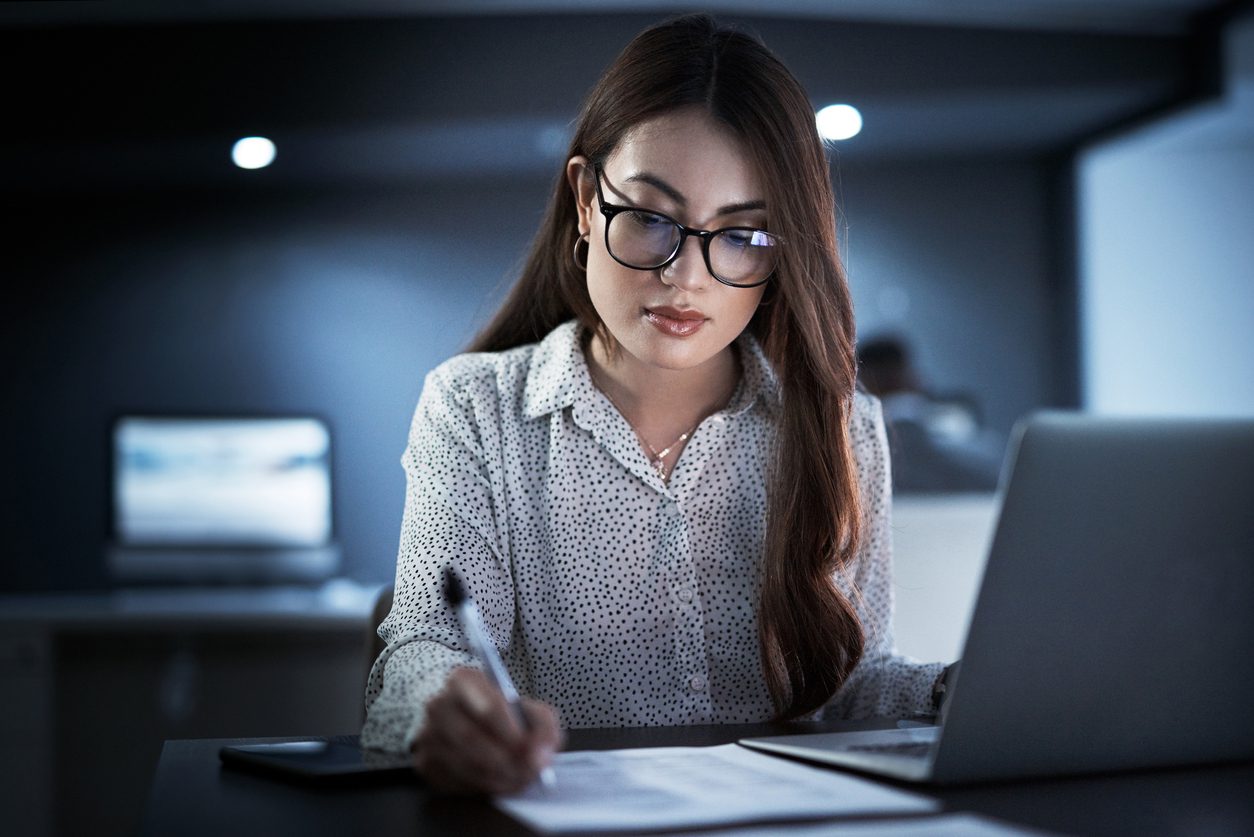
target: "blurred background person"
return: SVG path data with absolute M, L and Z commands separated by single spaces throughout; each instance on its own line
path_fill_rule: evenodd
M 860 345 L 858 350 L 859 380 L 866 390 L 881 399 L 890 443 L 894 491 L 899 492 L 984 492 L 996 489 L 1004 448 L 1004 441 L 999 434 L 983 426 L 979 409 L 974 399 L 963 395 L 942 395 L 930 392 L 923 386 L 912 360 L 910 347 L 903 337 L 882 334 Z

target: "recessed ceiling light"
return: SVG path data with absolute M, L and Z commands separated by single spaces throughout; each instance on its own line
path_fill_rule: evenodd
M 816 121 L 819 132 L 825 139 L 835 141 L 846 140 L 858 134 L 861 130 L 863 122 L 861 114 L 855 107 L 845 104 L 834 104 L 823 108 L 816 114 Z
M 232 159 L 238 167 L 246 169 L 257 169 L 266 167 L 272 163 L 276 155 L 276 149 L 274 143 L 267 138 L 254 136 L 242 138 L 235 143 L 232 150 Z

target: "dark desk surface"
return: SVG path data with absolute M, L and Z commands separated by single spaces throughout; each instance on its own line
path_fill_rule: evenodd
M 519 835 L 531 833 L 485 800 L 434 795 L 416 781 L 403 780 L 365 788 L 312 789 L 220 767 L 218 749 L 243 739 L 166 741 L 153 782 L 141 833 L 151 835 L 303 835 L 383 834 L 426 835 Z M 947 811 L 974 811 L 1013 823 L 1070 834 L 1115 835 L 1254 835 L 1254 763 L 945 788 L 923 788 L 901 784 L 940 799 Z M 811 723 L 588 730 L 573 730 L 568 734 L 567 749 L 603 749 L 676 745 L 716 745 L 751 736 L 867 727 L 863 724 Z

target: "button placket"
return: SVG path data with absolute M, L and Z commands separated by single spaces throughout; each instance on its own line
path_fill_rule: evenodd
M 677 671 L 686 694 L 685 702 L 689 719 L 705 718 L 709 712 L 707 657 L 703 620 L 703 612 L 699 598 L 695 562 L 693 558 L 688 528 L 681 509 L 673 500 L 667 506 L 668 528 L 672 531 L 675 560 L 671 590 L 676 608 Z

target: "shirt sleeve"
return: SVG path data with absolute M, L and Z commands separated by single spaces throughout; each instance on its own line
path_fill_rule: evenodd
M 455 616 L 443 596 L 443 570 L 452 565 L 475 600 L 493 642 L 505 649 L 513 632 L 514 597 L 506 550 L 494 517 L 493 469 L 488 466 L 492 444 L 492 415 L 496 400 L 485 382 L 460 380 L 448 363 L 428 375 L 411 426 L 408 443 L 401 459 L 407 482 L 392 610 L 377 630 L 387 646 L 371 668 L 365 698 L 367 714 L 362 733 L 363 746 L 398 752 L 407 751 L 425 723 L 425 706 L 457 666 L 476 666 Z
M 863 658 L 822 713 L 827 718 L 907 717 L 917 713 L 932 713 L 932 687 L 944 668 L 944 663 L 921 663 L 896 652 L 892 631 L 894 593 L 892 584 L 891 473 L 887 438 L 879 400 L 859 393 L 851 430 L 859 472 L 863 507 L 862 543 L 853 570 L 852 586 L 841 584 L 851 594 L 862 622 L 865 638 Z

